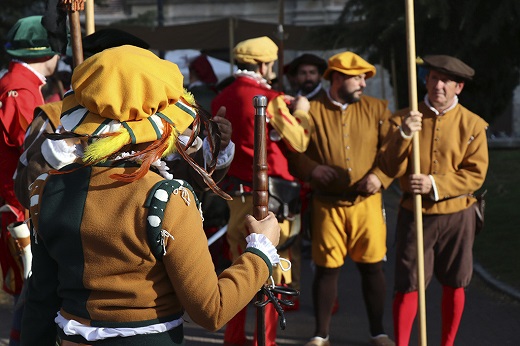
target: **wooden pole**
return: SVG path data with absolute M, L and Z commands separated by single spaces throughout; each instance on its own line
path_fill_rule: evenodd
M 266 132 L 266 114 L 267 98 L 264 96 L 254 96 L 253 101 L 255 109 L 254 148 L 253 184 L 253 201 L 254 209 L 253 216 L 258 220 L 264 219 L 268 213 L 268 182 L 267 169 Z
M 424 276 L 424 261 L 423 238 L 422 209 L 422 200 L 420 194 L 414 194 L 414 212 L 416 229 L 417 247 L 417 266 L 419 311 L 419 346 L 427 346 L 426 327 L 425 285 Z M 406 16 L 408 65 L 409 89 L 409 96 L 410 108 L 413 112 L 418 110 L 417 91 L 416 60 L 415 44 L 414 21 L 414 11 L 413 0 L 406 0 Z M 420 174 L 420 163 L 419 142 L 418 133 L 415 132 L 412 140 L 413 158 L 412 162 L 414 174 Z
M 235 39 L 234 36 L 234 22 L 233 17 L 230 17 L 229 20 L 228 30 L 229 40 L 229 54 L 230 72 L 230 76 L 232 76 L 234 72 L 234 59 L 233 55 L 234 43 Z
M 284 41 L 285 37 L 284 28 L 284 0 L 279 0 L 279 9 L 278 34 L 278 77 L 277 75 L 278 81 L 278 91 L 283 92 L 284 90 Z
M 258 220 L 264 219 L 268 214 L 268 187 L 266 137 L 266 115 L 267 97 L 260 95 L 253 97 L 253 104 L 255 108 L 254 131 L 254 151 L 253 174 L 253 216 Z M 258 346 L 265 346 L 265 311 L 264 307 L 257 307 L 257 330 Z M 258 301 L 263 301 L 263 294 L 261 290 L 257 295 Z
M 61 2 L 67 9 L 69 20 L 70 31 L 71 37 L 71 43 L 73 59 L 73 68 L 74 68 L 83 62 L 83 56 L 82 39 L 81 26 L 79 12 L 80 10 L 84 10 L 84 0 L 61 0 Z
M 391 62 L 392 84 L 394 100 L 394 109 L 399 109 L 398 95 L 397 88 L 398 88 L 396 74 L 397 76 L 396 70 L 395 53 L 393 48 L 391 48 Z
M 71 37 L 71 42 L 73 57 L 73 68 L 74 68 L 83 62 L 83 57 L 82 40 L 80 20 L 78 11 L 69 11 L 69 17 Z
M 157 24 L 158 28 L 160 28 L 164 27 L 164 5 L 163 0 L 157 0 Z M 158 54 L 159 58 L 164 59 L 165 57 L 166 52 L 162 49 L 158 51 Z
M 86 35 L 94 34 L 95 30 L 94 7 L 94 0 L 86 0 L 85 11 L 85 31 Z

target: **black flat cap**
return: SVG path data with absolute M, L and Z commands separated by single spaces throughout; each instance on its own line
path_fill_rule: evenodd
M 105 29 L 99 30 L 83 38 L 82 43 L 85 58 L 89 57 L 106 49 L 126 45 L 131 45 L 145 49 L 149 49 L 149 44 L 141 39 L 127 32 L 113 28 L 107 28 Z
M 289 64 L 286 72 L 290 75 L 296 74 L 298 67 L 303 64 L 310 65 L 316 65 L 321 76 L 323 74 L 327 67 L 327 62 L 323 59 L 313 54 L 306 53 L 296 58 Z
M 424 67 L 429 69 L 434 70 L 465 80 L 472 80 L 475 70 L 457 58 L 446 55 L 429 55 L 422 58 L 424 62 Z

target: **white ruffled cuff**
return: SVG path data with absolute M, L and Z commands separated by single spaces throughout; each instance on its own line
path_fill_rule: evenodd
M 280 263 L 280 257 L 277 252 L 276 248 L 271 242 L 265 235 L 256 233 L 251 233 L 246 238 L 247 244 L 246 248 L 252 247 L 261 251 L 268 257 L 271 262 L 273 266 Z
M 74 162 L 78 158 L 82 156 L 83 152 L 81 146 L 75 145 L 70 145 L 64 140 L 54 140 L 46 139 L 41 146 L 41 151 L 43 156 L 49 165 L 55 169 L 60 169 L 65 166 Z
M 233 159 L 235 151 L 235 145 L 231 140 L 227 147 L 219 152 L 217 159 L 216 169 L 219 169 L 227 167 L 230 165 Z M 203 142 L 203 153 L 205 165 L 206 167 L 208 162 L 211 162 L 211 156 L 209 143 L 206 137 Z
M 430 194 L 432 199 L 435 201 L 439 201 L 439 195 L 435 180 L 433 176 L 432 175 L 428 175 L 429 179 L 430 178 L 432 185 L 432 190 Z

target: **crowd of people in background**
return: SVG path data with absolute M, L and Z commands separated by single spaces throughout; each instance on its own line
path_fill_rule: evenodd
M 426 287 L 434 276 L 442 285 L 442 346 L 454 346 L 465 303 L 465 292 L 472 275 L 472 250 L 477 222 L 474 193 L 483 185 L 488 167 L 486 122 L 459 103 L 458 96 L 476 71 L 454 56 L 438 54 L 423 57 L 421 65 L 426 71 L 426 95 L 416 111 L 408 108 L 391 113 L 387 101 L 365 94 L 366 85 L 376 74 L 376 67 L 354 52 L 344 51 L 328 57 L 305 53 L 283 66 L 287 82 L 276 80 L 274 69 L 279 53 L 277 44 L 265 35 L 238 42 L 232 52 L 237 71 L 220 84 L 206 54 L 190 59 L 189 74 L 183 77 L 177 65 L 156 56 L 146 42 L 121 30 L 108 29 L 83 37 L 84 62 L 67 70 L 57 70 L 60 53 L 51 46 L 40 15 L 20 19 L 8 33 L 5 52 L 12 58 L 7 73 L 0 78 L 0 204 L 1 218 L 0 257 L 3 290 L 13 296 L 14 311 L 9 345 L 183 345 L 182 315 L 185 311 L 197 323 L 213 331 L 225 326 L 224 346 L 258 345 L 259 332 L 265 336 L 265 346 L 276 346 L 279 315 L 272 303 L 265 308 L 265 330 L 256 330 L 252 342 L 245 331 L 248 304 L 264 284 L 311 291 L 315 326 L 305 346 L 329 346 L 335 342 L 329 325 L 338 307 L 339 275 L 347 257 L 351 258 L 359 271 L 367 318 L 367 344 L 377 346 L 408 345 L 418 303 L 416 222 L 413 211 L 414 196 L 422 196 Z M 264 220 L 253 219 L 253 159 L 255 155 L 253 96 L 266 96 L 266 137 L 269 213 Z M 396 180 L 402 192 L 396 230 L 396 268 L 387 268 L 387 229 L 382 192 Z M 302 254 L 308 249 L 313 266 L 312 287 L 301 286 Z M 391 284 L 393 292 L 393 326 L 384 326 L 385 295 Z M 414 173 L 412 137 L 421 138 L 420 174 Z M 209 250 L 206 238 L 227 226 L 225 235 Z M 384 270 L 395 270 L 395 282 L 385 283 Z M 294 296 L 286 311 L 299 310 L 299 299 Z M 71 65 L 70 56 L 60 58 Z

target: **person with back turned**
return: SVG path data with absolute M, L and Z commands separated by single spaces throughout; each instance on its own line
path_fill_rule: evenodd
M 227 238 L 233 261 L 245 250 L 244 237 L 248 231 L 243 222 L 244 214 L 252 212 L 253 200 L 252 191 L 254 147 L 254 113 L 253 98 L 258 95 L 267 97 L 266 118 L 266 146 L 270 192 L 270 208 L 277 216 L 282 230 L 280 244 L 284 244 L 289 237 L 293 227 L 299 227 L 293 216 L 299 212 L 299 185 L 289 172 L 286 155 L 287 151 L 304 151 L 308 143 L 307 129 L 308 121 L 308 100 L 303 97 L 295 98 L 281 93 L 272 89 L 269 80 L 274 62 L 278 59 L 278 48 L 272 40 L 265 36 L 242 41 L 234 47 L 234 55 L 238 67 L 234 81 L 217 95 L 212 103 L 213 113 L 223 106 L 226 108 L 226 117 L 231 123 L 234 130 L 231 138 L 236 146 L 235 155 L 226 177 L 222 180 L 221 187 L 236 198 L 228 203 L 230 214 L 227 233 Z M 245 332 L 245 321 L 248 310 L 244 309 L 226 325 L 224 340 L 225 345 L 243 345 L 247 342 Z M 273 305 L 268 303 L 265 314 L 266 336 L 266 345 L 271 346 L 275 345 L 278 317 Z M 291 280 L 290 268 L 277 268 L 273 276 L 275 284 L 289 284 Z M 288 249 L 279 252 L 282 257 L 290 259 Z M 275 197 L 272 188 L 281 193 Z
M 3 290 L 12 295 L 17 302 L 26 275 L 23 270 L 30 272 L 29 263 L 22 264 L 18 260 L 18 249 L 12 245 L 16 242 L 15 237 L 28 237 L 27 228 L 22 223 L 26 218 L 26 210 L 15 195 L 13 178 L 22 149 L 25 133 L 33 118 L 34 108 L 45 103 L 41 90 L 47 81 L 47 77 L 51 76 L 56 68 L 60 54 L 52 49 L 47 38 L 47 32 L 41 23 L 41 16 L 30 16 L 18 20 L 8 33 L 5 49 L 11 60 L 8 71 L 0 80 L 0 200 L 1 214 L 0 261 L 3 277 Z M 18 345 L 22 309 L 16 309 L 13 316 L 13 323 L 10 338 L 10 345 Z M 20 230 L 20 235 L 13 234 L 15 229 Z
M 22 345 L 55 345 L 56 329 L 62 346 L 99 344 L 108 345 L 184 345 L 183 314 L 187 313 L 194 322 L 210 330 L 218 330 L 251 300 L 268 279 L 279 260 L 275 247 L 278 243 L 280 230 L 275 216 L 271 213 L 264 219 L 256 221 L 250 214 L 244 221 L 249 231 L 246 250 L 234 264 L 217 276 L 214 269 L 203 228 L 201 207 L 190 185 L 184 181 L 172 179 L 162 158 L 175 150 L 187 161 L 186 146 L 177 139 L 199 116 L 196 102 L 183 87 L 183 78 L 177 65 L 159 58 L 150 51 L 126 45 L 105 50 L 87 59 L 73 70 L 72 90 L 66 94 L 63 102 L 61 122 L 62 128 L 57 134 L 47 134 L 47 140 L 63 142 L 59 147 L 78 156 L 74 163 L 42 175 L 31 186 L 31 215 L 33 262 L 33 273 L 29 281 L 21 338 Z M 207 175 L 207 181 L 220 196 L 230 198 L 219 190 Z

